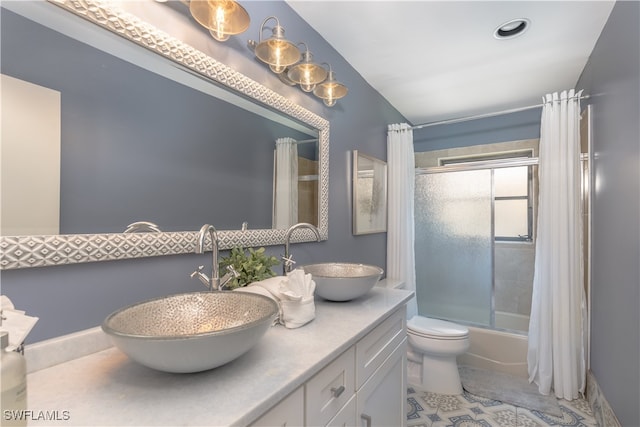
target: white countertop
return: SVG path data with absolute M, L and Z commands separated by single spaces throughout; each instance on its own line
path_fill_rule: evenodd
M 131 362 L 126 355 L 114 347 L 28 374 L 28 405 L 32 419 L 28 425 L 42 426 L 46 425 L 63 426 L 75 425 L 98 426 L 168 426 L 187 425 L 232 426 L 246 425 L 253 421 L 310 378 L 329 362 L 358 341 L 393 312 L 404 305 L 414 295 L 411 291 L 376 287 L 365 296 L 351 302 L 328 302 L 316 297 L 316 318 L 310 323 L 298 329 L 287 329 L 282 326 L 273 326 L 255 347 L 239 358 L 219 368 L 195 374 L 170 374 L 156 371 Z

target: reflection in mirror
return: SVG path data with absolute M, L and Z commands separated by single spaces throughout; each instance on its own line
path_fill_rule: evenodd
M 276 142 L 274 169 L 274 191 L 273 228 L 280 229 L 286 229 L 295 224 L 302 222 L 317 225 L 318 221 L 318 164 L 315 146 L 318 139 L 296 140 L 292 138 L 279 138 Z
M 362 154 L 354 149 L 353 154 L 353 235 L 385 232 L 387 225 L 387 167 L 386 162 L 373 157 Z
M 32 105 L 25 105 L 23 118 L 2 119 L 25 129 L 40 129 L 40 123 L 52 123 L 61 133 L 50 132 L 52 155 L 11 157 L 3 156 L 3 162 L 19 170 L 33 170 L 32 159 L 49 160 L 46 170 L 58 169 L 59 177 L 30 176 L 31 179 L 3 179 L 3 183 L 12 184 L 12 192 L 3 193 L 2 206 L 23 207 L 22 214 L 3 216 L 2 235 L 47 234 L 68 234 L 122 232 L 128 223 L 143 220 L 154 222 L 164 231 L 190 230 L 213 221 L 218 229 L 238 229 L 244 220 L 253 228 L 270 228 L 272 224 L 272 185 L 273 165 L 271 153 L 277 139 L 305 140 L 317 135 L 317 130 L 300 127 L 290 127 L 151 72 L 7 11 L 2 16 L 2 73 L 41 92 L 54 92 L 63 103 L 48 117 L 34 116 L 33 111 L 42 109 L 39 94 Z M 59 197 L 49 197 L 49 206 L 33 206 L 34 200 L 46 200 L 40 196 L 14 198 L 9 204 L 4 194 L 32 194 L 30 185 L 34 182 L 59 182 Z M 19 128 L 10 139 L 3 136 L 3 154 L 9 145 L 27 150 L 27 142 L 36 139 Z M 53 212 L 42 219 L 59 218 L 59 226 L 46 228 L 40 223 L 25 223 L 29 212 Z M 17 108 L 3 96 L 3 110 L 15 116 Z M 307 153 L 317 162 L 317 144 L 312 144 Z M 16 218 L 20 224 L 7 223 L 9 218 Z M 40 144 L 49 140 L 37 137 Z
M 7 269 L 193 252 L 194 231 L 204 223 L 213 223 L 220 231 L 220 248 L 283 244 L 285 230 L 274 228 L 276 169 L 274 154 L 277 139 L 290 138 L 298 142 L 316 140 L 299 146 L 299 163 L 311 162 L 311 172 L 298 165 L 298 181 L 315 181 L 309 206 L 298 207 L 298 219 L 317 224 L 323 240 L 328 238 L 328 170 L 329 122 L 137 17 L 135 12 L 123 12 L 122 7 L 139 3 L 57 0 L 26 2 L 2 2 L 1 74 L 49 92 L 59 99 L 53 127 L 59 126 L 59 145 L 48 154 L 36 147 L 26 151 L 29 166 L 15 164 L 21 179 L 1 180 L 3 184 L 27 178 L 38 184 L 57 182 L 60 190 L 48 189 L 45 194 L 54 196 L 48 228 L 30 228 L 33 224 L 20 224 L 2 233 L 0 268 Z M 128 224 L 140 221 L 156 222 L 162 233 L 123 233 Z M 149 1 L 143 9 L 159 12 L 160 21 L 172 28 L 186 24 L 164 13 L 165 6 Z M 36 178 L 39 157 L 46 157 L 55 170 L 48 178 Z M 16 192 L 24 199 L 38 200 L 45 197 L 22 185 Z M 312 233 L 300 233 L 294 241 L 316 241 Z M 22 129 L 41 126 L 42 119 L 28 117 L 39 125 L 22 124 Z M 308 210 L 316 217 L 313 221 L 304 216 Z M 304 190 L 298 188 L 298 200 L 303 199 Z M 30 212 L 45 210 L 37 205 Z M 245 221 L 249 229 L 240 228 Z

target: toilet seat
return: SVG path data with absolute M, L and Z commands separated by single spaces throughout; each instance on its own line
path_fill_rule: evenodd
M 407 328 L 410 333 L 427 338 L 443 340 L 459 340 L 468 338 L 469 331 L 467 327 L 447 321 L 416 315 L 407 322 Z

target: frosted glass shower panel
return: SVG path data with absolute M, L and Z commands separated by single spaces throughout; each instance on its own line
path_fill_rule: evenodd
M 417 295 L 418 311 L 421 315 L 491 325 L 493 268 L 492 189 L 491 170 L 479 170 L 416 175 L 415 203 L 415 239 Z

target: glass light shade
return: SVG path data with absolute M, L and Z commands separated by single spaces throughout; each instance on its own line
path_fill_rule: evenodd
M 210 35 L 216 40 L 222 42 L 223 42 L 229 39 L 231 35 L 212 30 L 209 30 Z
M 322 99 L 327 106 L 331 106 L 335 105 L 335 101 L 347 95 L 348 90 L 345 86 L 336 80 L 332 71 L 329 71 L 329 74 L 327 80 L 317 85 L 313 91 L 314 95 Z
M 189 6 L 191 14 L 198 23 L 208 29 L 210 33 L 216 40 L 221 41 L 227 40 L 229 36 L 242 33 L 249 27 L 250 21 L 250 17 L 244 8 L 234 0 L 191 0 Z
M 309 92 L 313 90 L 317 84 L 323 82 L 327 77 L 328 73 L 325 68 L 313 62 L 311 53 L 307 50 L 303 55 L 303 60 L 291 67 L 288 72 L 288 78 L 300 85 L 302 90 L 306 92 Z
M 300 89 L 305 92 L 311 92 L 315 89 L 316 85 L 317 84 L 300 84 Z
M 296 45 L 284 38 L 284 29 L 277 24 L 273 31 L 273 36 L 266 40 L 260 42 L 255 48 L 254 53 L 260 60 L 270 65 L 271 70 L 277 73 L 281 73 L 289 66 L 294 64 L 300 60 L 300 52 Z
M 323 99 L 323 103 L 327 106 L 329 107 L 333 107 L 337 102 L 337 100 L 335 99 Z

